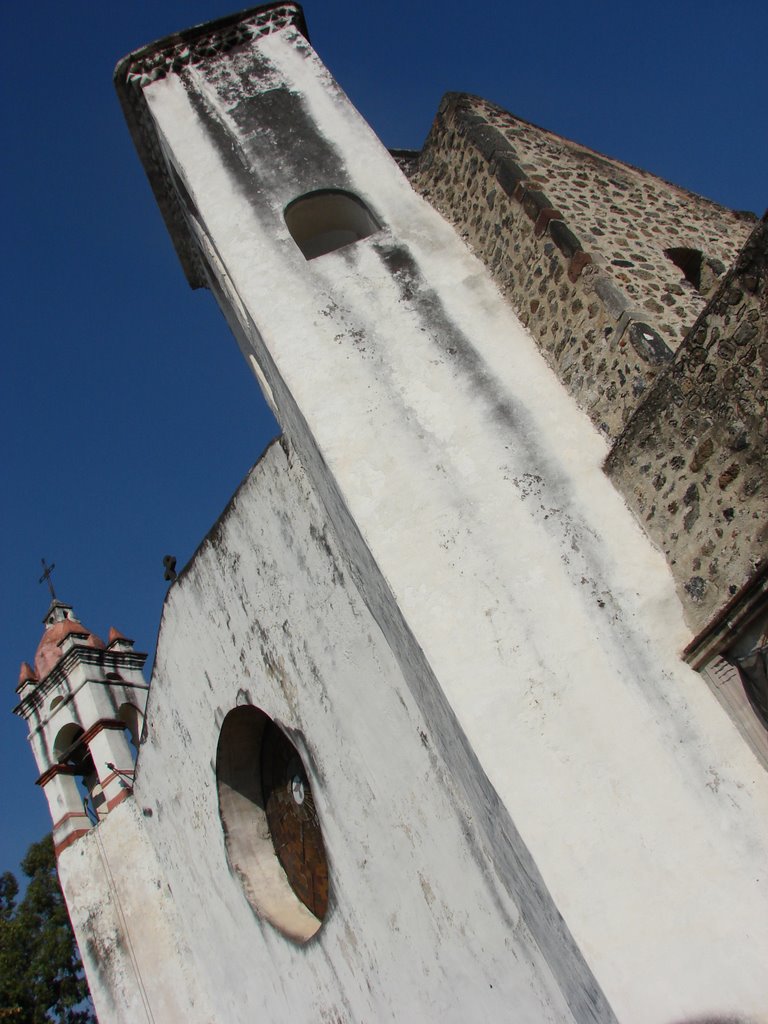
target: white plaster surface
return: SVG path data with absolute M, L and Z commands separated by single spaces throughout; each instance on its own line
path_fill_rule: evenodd
M 315 499 L 280 493 L 268 517 L 259 504 L 289 485 L 279 474 L 237 499 L 235 512 L 171 592 L 160 639 L 148 744 L 141 750 L 140 797 L 156 809 L 147 830 L 173 885 L 178 911 L 220 1021 L 242 1021 L 268 1006 L 271 1020 L 504 1020 L 569 1019 L 538 950 L 554 931 L 538 881 L 514 876 L 509 861 L 527 852 L 616 1018 L 637 1024 L 721 1018 L 768 1019 L 768 778 L 708 690 L 678 659 L 687 636 L 668 572 L 602 474 L 603 443 L 550 374 L 533 343 L 449 227 L 419 198 L 310 52 L 284 31 L 261 40 L 258 51 L 272 64 L 264 89 L 286 81 L 385 228 L 354 246 L 306 263 L 281 220 L 285 204 L 309 188 L 332 186 L 321 166 L 296 164 L 286 176 L 267 131 L 255 142 L 237 119 L 238 83 L 200 82 L 200 94 L 259 185 L 247 196 L 210 140 L 184 88 L 172 75 L 145 90 L 156 124 L 199 208 L 211 267 L 241 345 L 257 362 L 324 510 L 314 521 L 339 563 L 320 560 L 298 524 Z M 298 950 L 256 920 L 226 866 L 213 793 L 217 721 L 237 699 L 251 700 L 305 736 L 331 859 L 334 906 L 316 941 Z M 543 954 L 572 1005 L 586 1006 L 583 978 L 557 960 L 564 938 Z M 507 824 L 495 832 L 489 806 L 472 803 L 478 795 L 499 800 Z M 409 256 L 408 272 L 388 273 L 385 257 L 395 249 Z M 328 587 L 335 571 L 344 579 L 340 592 Z
M 246 1022 L 265 1012 L 269 1021 L 466 1021 L 469 1002 L 476 1019 L 503 1020 L 513 1005 L 520 1021 L 572 1021 L 553 977 L 513 904 L 489 867 L 468 810 L 460 806 L 393 655 L 354 586 L 304 474 L 275 443 L 239 491 L 227 515 L 168 594 L 147 721 L 150 739 L 142 746 L 135 800 L 153 811 L 143 822 L 174 894 L 175 909 L 219 1021 Z M 227 859 L 213 770 L 221 722 L 230 709 L 241 703 L 256 703 L 290 733 L 310 774 L 331 871 L 330 909 L 318 934 L 303 946 L 293 944 L 253 912 Z
M 59 875 L 86 970 L 99 1024 L 179 1024 L 183 1022 L 211 1024 L 218 1019 L 211 1013 L 174 907 L 173 894 L 143 827 L 143 817 L 131 798 L 116 807 L 101 824 L 61 853 L 58 862 Z

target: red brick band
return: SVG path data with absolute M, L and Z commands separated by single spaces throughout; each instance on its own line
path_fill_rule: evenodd
M 40 775 L 36 781 L 36 785 L 44 787 L 51 779 L 60 774 L 73 775 L 77 774 L 77 770 L 74 766 L 65 764 L 58 763 L 51 766 L 44 772 Z
M 62 816 L 59 820 L 54 823 L 53 828 L 54 832 L 58 829 L 71 818 L 88 818 L 87 814 L 83 811 L 79 811 L 75 812 L 69 812 Z
M 133 789 L 127 788 L 122 790 L 113 798 L 107 802 L 107 810 L 109 812 L 124 801 L 128 796 L 132 795 Z
M 116 778 L 129 776 L 129 777 L 133 778 L 135 774 L 134 770 L 130 769 L 123 770 L 117 770 L 113 771 L 102 780 L 99 781 L 103 790 Z
M 82 836 L 87 834 L 89 830 L 77 830 L 71 834 L 59 844 L 54 843 L 54 851 L 57 858 L 66 848 L 67 848 Z
M 80 738 L 80 741 L 87 744 L 103 730 L 111 730 L 122 731 L 127 727 L 125 722 L 119 719 L 105 719 L 99 720 L 86 730 Z

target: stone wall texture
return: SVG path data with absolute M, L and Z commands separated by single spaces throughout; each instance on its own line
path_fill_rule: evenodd
M 768 347 L 765 307 L 766 227 L 751 214 L 729 210 L 641 170 L 600 155 L 513 116 L 485 100 L 462 94 L 445 96 L 421 154 L 393 154 L 415 188 L 443 214 L 487 267 L 568 391 L 614 445 L 607 466 L 610 475 L 668 561 L 676 580 L 689 625 L 699 632 L 750 578 L 765 551 L 765 370 Z M 684 263 L 688 253 L 697 264 L 695 274 Z
M 694 628 L 703 628 L 713 615 L 747 583 L 764 558 L 768 536 L 766 489 L 768 420 L 768 224 L 764 217 L 674 358 L 612 450 L 606 469 L 656 542 L 666 553 Z
M 462 94 L 447 94 L 411 177 L 412 185 L 453 224 L 473 250 L 483 260 L 567 388 L 605 434 L 614 439 L 706 305 L 707 298 L 749 234 L 754 216 L 730 211 L 641 170 L 600 155 L 517 118 L 483 99 Z M 702 271 L 698 290 L 664 251 L 683 248 L 702 252 Z M 407 173 L 413 166 L 400 160 Z

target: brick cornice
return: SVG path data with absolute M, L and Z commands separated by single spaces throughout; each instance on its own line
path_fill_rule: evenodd
M 127 799 L 134 792 L 130 787 L 122 790 L 113 798 L 107 802 L 107 809 L 109 813 L 116 807 Z
M 99 720 L 86 730 L 80 738 L 80 741 L 89 744 L 93 738 L 101 732 L 105 730 L 123 731 L 126 727 L 126 723 L 119 719 L 104 719 L 99 719 Z
M 101 782 L 102 790 L 104 790 L 115 778 L 121 778 L 125 781 L 128 777 L 132 778 L 135 777 L 135 771 L 132 769 L 123 769 L 110 772 Z
M 89 828 L 90 826 L 90 820 L 84 811 L 79 811 L 75 812 L 68 812 L 55 822 L 53 826 L 53 832 L 61 828 L 68 821 L 74 818 L 84 818 L 89 821 Z
M 83 830 L 76 830 L 68 836 L 60 843 L 54 843 L 54 848 L 55 856 L 58 858 L 62 852 L 70 846 L 81 837 L 88 834 L 91 829 L 85 829 Z
M 58 763 L 52 765 L 41 774 L 36 781 L 36 785 L 43 787 L 56 776 L 60 774 L 73 775 L 77 774 L 76 768 L 71 765 Z
M 49 673 L 33 685 L 28 685 L 29 691 L 13 709 L 13 713 L 27 719 L 42 703 L 46 694 L 65 681 L 76 663 L 88 665 L 97 665 L 111 671 L 117 671 L 124 668 L 142 670 L 148 655 L 142 652 L 95 648 L 82 644 L 74 644 L 51 669 Z M 138 684 L 126 679 L 119 684 L 129 688 L 136 688 Z M 100 685 L 113 685 L 111 680 L 92 680 Z M 24 687 L 17 687 L 19 694 Z M 147 683 L 140 687 L 148 689 Z

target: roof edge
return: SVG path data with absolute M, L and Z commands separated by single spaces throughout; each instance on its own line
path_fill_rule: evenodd
M 255 7 L 178 32 L 130 52 L 117 63 L 114 73 L 114 84 L 130 133 L 190 286 L 194 289 L 209 286 L 205 270 L 158 142 L 143 94 L 144 86 L 220 53 L 225 53 L 237 46 L 290 26 L 295 27 L 308 40 L 308 32 L 302 6 L 290 0 Z
M 225 52 L 239 41 L 227 30 L 237 28 L 252 30 L 247 33 L 252 38 L 274 31 L 292 24 L 309 40 L 307 25 L 302 6 L 292 0 L 278 0 L 243 10 L 169 35 L 133 50 L 117 62 L 114 73 L 114 81 L 119 94 L 123 84 L 128 82 L 130 75 L 142 73 L 153 80 L 164 76 L 177 63 L 182 66 L 188 63 L 196 63 L 216 52 Z M 192 45 L 204 40 L 208 45 L 204 53 L 196 52 Z M 185 48 L 190 50 L 188 57 L 183 54 Z
M 736 209 L 686 187 L 652 171 L 611 155 L 599 151 L 588 145 L 511 112 L 494 101 L 480 95 L 468 92 L 448 91 L 442 97 L 438 112 L 443 112 L 451 108 L 467 110 L 467 105 L 479 102 L 493 107 L 500 113 L 511 118 L 520 124 L 545 134 L 551 138 L 599 159 L 653 179 L 692 198 L 729 213 L 737 220 L 755 225 L 761 218 L 759 214 L 751 210 Z

